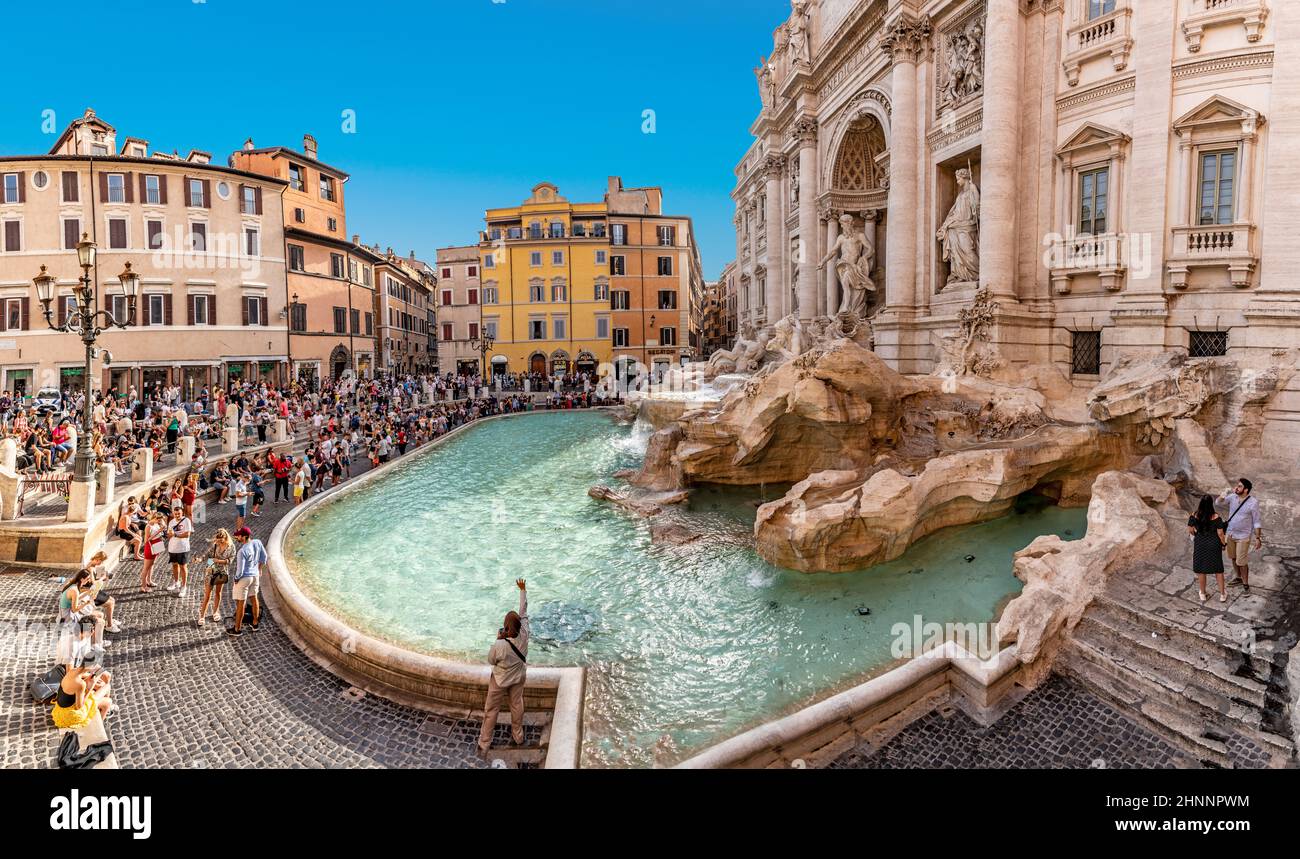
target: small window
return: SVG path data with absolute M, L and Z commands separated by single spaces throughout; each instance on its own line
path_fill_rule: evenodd
M 626 290 L 617 290 L 612 292 L 612 310 L 626 310 L 630 309 L 630 293 Z
M 145 203 L 152 205 L 161 205 L 161 200 L 160 177 L 156 175 L 145 175 Z
M 486 287 L 483 291 L 483 303 L 489 305 L 495 305 L 499 303 L 498 295 L 498 291 L 496 287 Z
M 37 190 L 43 190 L 49 185 L 49 176 L 43 171 L 37 171 L 33 174 L 32 183 Z
M 188 183 L 188 205 L 191 207 L 202 207 L 204 203 L 203 187 L 201 180 L 195 179 L 190 179 Z M 112 195 L 110 184 L 110 200 Z
M 660 290 L 658 293 L 658 309 L 663 310 L 676 310 L 678 307 L 678 294 L 676 290 Z
M 622 276 L 626 274 L 625 256 L 611 256 L 610 261 L 611 275 L 618 276 Z
M 557 318 L 553 320 L 554 339 L 558 340 L 562 340 L 566 339 L 566 319 L 562 318 Z
M 454 340 L 454 328 L 453 323 L 442 323 L 442 340 L 445 342 L 450 342 Z
M 147 296 L 147 303 L 148 321 L 150 325 L 165 325 L 165 297 L 161 294 L 151 294 Z
M 244 214 L 255 214 L 257 210 L 256 198 L 257 196 L 255 187 L 244 186 L 241 201 L 241 212 Z
M 247 309 L 248 325 L 259 326 L 267 323 L 263 316 L 264 299 L 258 298 L 245 298 Z
M 1100 371 L 1100 361 L 1101 331 L 1079 331 L 1072 333 L 1072 372 L 1076 375 L 1098 375 Z
M 624 224 L 614 224 L 610 226 L 611 232 L 611 243 L 615 245 L 627 245 L 627 226 Z
M 554 284 L 552 287 L 552 302 L 557 303 L 562 303 L 567 301 L 567 287 L 563 284 Z
M 125 249 L 127 246 L 127 223 L 125 219 L 114 218 L 109 220 L 109 249 Z
M 495 262 L 494 255 L 490 254 L 486 254 L 484 258 L 484 267 L 490 269 L 495 267 Z
M 530 253 L 530 265 L 534 267 L 540 267 L 542 264 L 542 253 L 539 251 L 535 251 Z
M 21 222 L 16 220 L 4 221 L 4 252 L 17 252 L 22 250 L 21 245 Z
M 293 190 L 300 191 L 305 191 L 305 173 L 304 169 L 298 165 L 290 163 L 289 167 L 290 179 L 290 185 Z
M 191 226 L 192 249 L 196 251 L 206 251 L 206 224 L 202 223 L 193 223 Z
M 145 224 L 146 228 L 146 236 L 148 248 L 156 250 L 162 248 L 164 243 L 163 221 L 157 220 L 146 220 Z
M 564 266 L 564 251 L 554 251 L 552 255 L 552 264 L 555 266 Z
M 599 301 L 609 301 L 609 284 L 597 282 L 594 287 L 594 300 Z
M 467 290 L 467 305 L 474 306 L 479 305 L 478 294 L 478 290 L 472 288 Z
M 248 257 L 257 257 L 260 253 L 260 239 L 258 230 L 250 228 L 245 228 L 245 252 Z
M 63 245 L 64 249 L 69 250 L 75 250 L 80 240 L 81 232 L 80 220 L 76 218 L 71 218 L 63 221 L 64 240 Z
M 610 320 L 607 318 L 601 317 L 596 320 L 597 339 L 608 339 L 610 335 Z
M 346 334 L 346 308 L 342 307 L 333 307 L 333 313 L 334 333 L 339 334 Z
M 344 257 L 340 254 L 331 253 L 331 273 L 333 277 L 341 279 L 344 277 Z
M 1191 331 L 1189 335 L 1189 357 L 1194 358 L 1217 357 L 1226 356 L 1228 345 L 1228 331 Z
M 546 324 L 545 320 L 530 320 L 530 340 L 544 340 L 546 335 Z
M 603 266 L 608 263 L 608 255 L 606 250 L 597 250 L 595 253 L 595 261 L 597 265 Z
M 539 303 L 544 301 L 544 287 L 540 284 L 530 284 L 529 300 L 533 303 Z
M 447 307 L 454 305 L 453 295 L 453 291 L 449 289 L 445 289 L 441 291 L 441 300 L 442 306 Z
M 675 227 L 671 226 L 661 226 L 657 228 L 659 245 L 670 247 L 676 245 L 675 236 Z
M 111 173 L 107 175 L 107 185 L 108 191 L 107 202 L 114 203 L 125 203 L 125 178 L 124 174 L 116 173 Z M 8 187 L 6 183 L 6 202 L 11 202 L 8 198 Z
M 658 257 L 658 263 L 657 268 L 659 276 L 673 276 L 673 259 L 670 257 Z
M 1107 230 L 1107 222 L 1109 187 L 1109 167 L 1080 173 L 1080 203 L 1078 232 L 1082 235 L 1104 235 Z
M 290 244 L 289 247 L 289 266 L 291 270 L 301 272 L 305 270 L 304 247 Z
M 467 277 L 474 278 L 478 277 L 478 267 L 474 265 L 467 266 Z
M 337 219 L 333 217 L 329 217 L 327 220 L 328 231 L 333 232 L 337 232 L 338 227 L 337 223 Z
M 628 347 L 630 342 L 630 329 L 624 328 L 616 328 L 613 332 L 613 345 L 616 347 Z
M 1092 20 L 1113 12 L 1116 6 L 1116 0 L 1088 0 L 1088 20 Z
M 294 218 L 297 223 L 305 223 L 305 210 L 302 208 L 294 208 Z
M 211 297 L 207 295 L 195 295 L 192 297 L 193 305 L 193 324 L 198 325 L 205 325 L 209 324 L 209 304 Z
M 660 335 L 659 342 L 661 346 L 673 346 L 677 344 L 676 329 L 671 327 L 665 327 L 660 329 Z
M 494 340 L 498 339 L 498 334 L 497 321 L 484 321 L 484 329 L 486 336 L 487 336 Z
M 549 234 L 551 238 L 564 238 L 564 225 L 560 222 L 552 222 L 550 226 Z
M 1199 209 L 1199 224 L 1203 226 L 1214 225 L 1225 225 L 1234 223 L 1235 174 L 1237 154 L 1236 150 L 1202 153 L 1201 160 Z
M 300 302 L 291 305 L 290 321 L 291 329 L 296 332 L 305 332 L 307 328 L 307 322 L 306 305 Z

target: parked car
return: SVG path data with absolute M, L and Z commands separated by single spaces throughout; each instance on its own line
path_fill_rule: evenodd
M 60 391 L 55 388 L 42 388 L 34 395 L 32 403 L 33 407 L 38 414 L 45 414 L 50 413 L 63 414 L 63 403 Z

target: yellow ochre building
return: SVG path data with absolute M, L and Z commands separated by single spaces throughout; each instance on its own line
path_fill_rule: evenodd
M 480 244 L 482 329 L 494 342 L 487 358 L 492 374 L 537 372 L 552 375 L 592 372 L 612 362 L 609 247 L 606 204 L 602 203 L 570 203 L 554 184 L 542 183 L 533 188 L 531 196 L 518 206 L 487 210 Z

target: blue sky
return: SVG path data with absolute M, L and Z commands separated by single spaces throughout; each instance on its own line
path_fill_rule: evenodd
M 90 105 L 122 135 L 144 137 L 154 148 L 211 151 L 221 162 L 250 135 L 258 146 L 300 146 L 305 131 L 318 138 L 321 159 L 348 171 L 348 229 L 364 240 L 432 260 L 436 247 L 473 242 L 485 208 L 518 203 L 538 181 L 554 181 L 571 200 L 599 200 L 608 175 L 621 175 L 626 185 L 661 185 L 669 212 L 694 217 L 707 279 L 714 279 L 734 254 L 732 169 L 746 149 L 759 102 L 752 70 L 771 47 L 771 32 L 788 15 L 788 0 L 373 0 L 367 3 L 224 0 L 117 0 L 113 2 L 6 2 L 5 27 L 26 47 L 6 69 L 6 92 L 17 96 L 0 111 L 0 153 L 44 153 L 55 137 L 42 132 L 42 111 L 54 110 L 58 131 Z M 656 134 L 642 134 L 644 110 L 655 110 Z M 355 134 L 342 133 L 343 110 L 355 110 Z

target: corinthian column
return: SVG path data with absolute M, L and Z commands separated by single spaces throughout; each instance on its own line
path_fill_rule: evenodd
M 783 203 L 783 180 L 786 164 L 785 156 L 769 155 L 765 160 L 763 169 L 766 180 L 767 215 L 766 226 L 767 237 L 766 262 L 767 275 L 765 297 L 767 321 L 769 325 L 781 318 L 786 313 L 784 297 L 788 289 L 786 271 L 785 252 L 786 238 L 784 224 L 785 219 Z
M 817 169 L 817 122 L 812 118 L 804 117 L 795 121 L 790 130 L 791 137 L 798 143 L 799 173 L 799 223 L 801 254 L 799 261 L 798 294 L 799 318 L 804 321 L 815 319 L 818 314 L 818 284 L 817 273 L 818 253 L 818 223 L 816 207 Z
M 838 292 L 839 288 L 838 273 L 833 260 L 827 264 L 825 275 L 825 287 L 823 315 L 830 317 L 835 316 L 839 309 L 840 301 Z M 839 237 L 839 212 L 828 206 L 819 214 L 826 223 L 826 243 L 825 247 L 827 252 L 834 246 Z
M 889 28 L 881 45 L 892 59 L 891 84 L 892 109 L 890 135 L 889 222 L 886 240 L 887 260 L 885 312 L 894 312 L 912 309 L 915 299 L 914 287 L 916 276 L 918 209 L 917 191 L 919 158 L 918 145 L 916 64 L 931 33 L 929 18 L 916 20 L 904 15 Z
M 1019 0 L 988 0 L 984 56 L 985 68 L 983 101 L 979 251 L 980 267 L 980 287 L 1003 299 L 1015 300 L 1016 249 L 1020 122 L 1020 99 L 1021 20 Z

